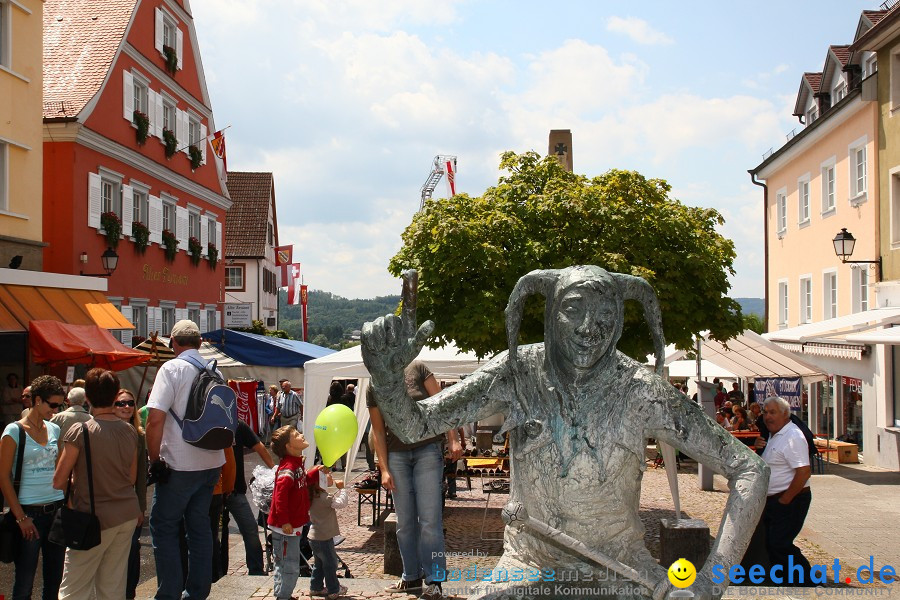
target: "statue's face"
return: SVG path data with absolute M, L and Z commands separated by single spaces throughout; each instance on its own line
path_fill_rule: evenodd
M 620 314 L 615 301 L 611 294 L 602 294 L 590 286 L 582 285 L 571 289 L 563 296 L 556 318 L 556 335 L 557 355 L 572 366 L 579 369 L 587 369 L 592 367 L 605 355 L 611 344 L 616 330 L 616 321 Z

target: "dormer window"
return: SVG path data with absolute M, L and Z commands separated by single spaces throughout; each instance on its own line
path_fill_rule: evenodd
M 818 107 L 812 106 L 807 109 L 805 116 L 806 116 L 806 124 L 809 125 L 818 118 Z
M 832 96 L 833 104 L 836 104 L 842 100 L 847 94 L 847 84 L 842 78 L 838 83 L 833 89 Z

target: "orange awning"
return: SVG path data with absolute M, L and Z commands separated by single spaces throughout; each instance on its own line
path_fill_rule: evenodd
M 150 360 L 150 354 L 126 347 L 113 337 L 106 329 L 93 325 L 74 325 L 48 320 L 36 320 L 29 323 L 29 344 L 34 361 L 39 364 L 57 363 L 74 364 L 86 364 L 111 370 L 120 371 Z
M 0 285 L 0 333 L 17 332 L 27 332 L 30 321 L 39 320 L 51 320 L 76 325 L 93 325 L 106 329 L 134 329 L 133 325 L 125 318 L 117 308 L 108 301 L 103 293 L 99 291 L 16 285 Z

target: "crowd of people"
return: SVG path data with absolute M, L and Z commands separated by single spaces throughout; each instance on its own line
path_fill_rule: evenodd
M 272 433 L 269 440 L 261 439 L 247 424 L 238 423 L 233 448 L 209 451 L 186 443 L 174 416 L 183 416 L 198 371 L 200 331 L 192 321 L 180 321 L 173 327 L 171 339 L 176 358 L 159 367 L 142 421 L 135 393 L 122 387 L 114 372 L 93 368 L 67 392 L 57 377 L 42 375 L 20 390 L 16 378 L 8 378 L 1 411 L 8 422 L 0 438 L 0 491 L 21 532 L 21 548 L 15 559 L 13 600 L 31 598 L 39 562 L 42 569 L 42 598 L 134 598 L 140 575 L 140 537 L 144 523 L 149 524 L 157 576 L 156 599 L 207 598 L 212 584 L 227 568 L 217 541 L 222 512 L 226 509 L 234 518 L 244 542 L 248 575 L 266 575 L 258 522 L 247 500 L 243 453 L 254 452 L 276 475 L 267 524 L 275 551 L 275 597 L 291 599 L 300 574 L 300 540 L 308 540 L 315 562 L 308 595 L 336 599 L 348 591 L 336 580 L 337 560 L 334 539 L 340 535 L 336 511 L 349 503 L 345 485 L 319 464 L 307 469 L 304 461 L 303 400 L 286 379 L 270 387 L 265 408 Z M 372 434 L 363 436 L 370 468 L 378 456 L 379 483 L 392 493 L 398 520 L 397 537 L 403 565 L 402 577 L 385 591 L 418 595 L 425 600 L 443 598 L 439 573 L 445 570 L 441 489 L 445 460 L 458 461 L 463 449 L 457 429 L 407 445 L 394 435 L 380 413 L 377 395 L 370 386 L 366 394 Z M 772 470 L 765 510 L 746 559 L 774 564 L 808 564 L 793 542 L 808 512 L 811 434 L 777 396 L 747 407 L 737 384 L 727 394 L 719 383 L 716 398 L 720 424 L 735 431 L 759 430 L 758 451 Z M 50 541 L 54 521 L 63 506 L 98 517 L 101 543 L 82 551 Z M 440 392 L 440 385 L 425 365 L 415 361 L 405 369 L 406 393 L 416 402 Z M 355 388 L 334 382 L 327 403 L 355 407 Z M 154 488 L 148 515 L 147 486 Z M 9 390 L 18 390 L 18 402 L 12 402 Z M 266 447 L 268 443 L 279 462 L 276 466 Z

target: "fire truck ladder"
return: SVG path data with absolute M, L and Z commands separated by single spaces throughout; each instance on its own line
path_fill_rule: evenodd
M 432 169 L 426 181 L 421 188 L 420 193 L 421 193 L 420 212 L 424 207 L 425 202 L 430 199 L 437 185 L 446 172 L 446 163 L 451 161 L 455 173 L 457 157 L 449 155 L 436 155 L 433 161 Z

